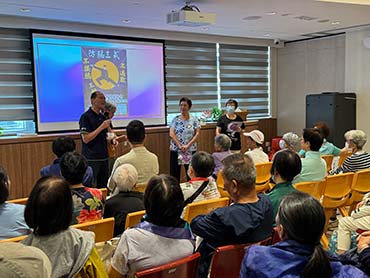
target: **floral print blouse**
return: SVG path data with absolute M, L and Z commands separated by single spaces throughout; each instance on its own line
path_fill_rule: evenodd
M 85 187 L 81 187 L 77 188 L 71 188 L 74 208 L 73 210 L 72 225 L 101 219 L 103 215 L 104 202 L 101 190 L 100 189 Z

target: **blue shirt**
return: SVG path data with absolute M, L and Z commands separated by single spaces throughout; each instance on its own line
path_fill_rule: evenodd
M 24 218 L 24 212 L 25 206 L 17 204 L 9 203 L 6 202 L 0 205 L 0 240 L 25 235 L 31 232 L 25 221 Z
M 292 240 L 286 240 L 271 246 L 250 246 L 247 250 L 242 263 L 240 273 L 240 277 L 257 278 L 283 277 L 296 278 L 301 278 L 301 273 L 313 251 L 313 247 L 309 245 L 304 245 Z M 352 266 L 344 265 L 333 257 L 330 263 L 332 271 L 332 277 L 337 278 L 359 278 L 368 276 L 360 270 Z
M 52 175 L 55 176 L 63 176 L 61 175 L 60 166 L 60 158 L 53 160 L 53 164 L 43 167 L 40 171 L 40 176 L 43 177 Z M 83 178 L 82 184 L 85 186 L 92 187 L 93 185 L 93 171 L 91 167 L 89 165 L 88 167 L 85 174 Z

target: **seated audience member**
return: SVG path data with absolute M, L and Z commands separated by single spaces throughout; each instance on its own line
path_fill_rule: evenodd
M 25 206 L 6 202 L 9 196 L 9 191 L 10 181 L 6 171 L 1 165 L 0 167 L 0 240 L 19 236 L 24 235 L 30 233 L 30 229 L 25 222 L 24 217 L 24 212 Z
M 255 165 L 256 164 L 257 164 L 269 162 L 269 159 L 267 154 L 263 152 L 262 146 L 264 141 L 264 135 L 261 131 L 257 130 L 252 130 L 254 131 L 242 133 L 244 134 L 243 135 L 247 137 L 247 146 L 249 150 L 244 153 L 247 155 L 251 157 Z
M 348 157 L 344 160 L 343 165 L 339 167 L 335 170 L 329 172 L 330 175 L 334 174 L 350 172 L 357 172 L 357 171 L 370 168 L 370 154 L 366 152 L 363 148 L 367 141 L 367 137 L 365 133 L 361 130 L 351 130 L 346 132 L 344 136 L 346 140 L 346 143 L 351 150 L 352 150 L 353 154 Z
M 11 278 L 30 277 L 46 278 L 50 278 L 52 271 L 50 261 L 43 251 L 37 248 L 30 246 L 26 246 L 20 243 L 9 242 L 5 242 L 0 244 L 0 269 L 1 277 Z
M 342 254 L 346 251 L 350 249 L 351 243 L 351 235 L 353 231 L 354 233 L 357 229 L 366 230 L 370 230 L 370 193 L 367 193 L 364 197 L 362 201 L 358 203 L 356 209 L 352 212 L 350 216 L 340 218 L 338 223 L 337 238 L 337 254 Z
M 320 240 L 324 230 L 325 222 L 325 216 L 324 209 L 318 201 L 306 193 L 297 191 L 290 193 L 284 197 L 279 208 L 276 220 L 279 235 L 282 241 L 271 246 L 250 246 L 247 250 L 242 263 L 240 274 L 240 278 L 249 277 L 321 277 L 367 277 L 364 273 L 358 269 L 352 266 L 344 265 L 337 260 L 330 258 L 328 253 L 326 253 L 320 244 Z
M 95 248 L 94 233 L 80 230 L 70 227 L 72 218 L 73 208 L 72 197 L 68 182 L 59 177 L 53 176 L 49 176 L 39 179 L 36 183 L 31 192 L 25 210 L 25 220 L 29 227 L 33 229 L 33 233 L 26 237 L 22 242 L 23 244 L 36 247 L 42 250 L 49 257 L 52 267 L 52 277 L 89 277 L 87 272 L 96 274 L 94 277 L 107 277 L 104 265 L 101 260 Z
M 287 194 L 295 190 L 292 184 L 293 178 L 301 172 L 301 160 L 297 153 L 291 150 L 281 150 L 275 154 L 271 169 L 271 175 L 273 180 L 276 184 L 273 190 L 269 193 L 267 195 L 270 200 L 272 204 L 273 210 L 273 219 L 275 219 L 276 214 L 282 198 Z
M 325 160 L 321 158 L 321 155 L 319 151 L 323 141 L 323 140 L 317 129 L 308 128 L 303 130 L 303 135 L 301 141 L 301 147 L 306 153 L 305 158 L 301 159 L 302 164 L 302 168 L 300 173 L 293 181 L 293 183 L 313 181 L 319 181 L 324 179 L 327 171 L 326 164 Z
M 119 193 L 116 195 L 108 199 L 106 202 L 104 210 L 104 218 L 113 217 L 115 218 L 114 236 L 117 236 L 123 233 L 127 214 L 133 212 L 145 209 L 143 201 L 143 193 L 133 191 L 133 189 L 137 183 L 138 175 L 135 167 L 130 164 L 123 164 L 117 168 L 112 178 L 115 187 L 118 189 Z
M 70 185 L 73 201 L 73 211 L 72 224 L 82 223 L 102 219 L 104 206 L 102 193 L 100 189 L 86 187 L 81 184 L 85 172 L 88 166 L 85 158 L 80 154 L 76 152 L 68 152 L 61 157 L 60 166 L 62 175 Z
M 213 176 L 216 178 L 219 171 L 223 169 L 223 165 L 222 160 L 233 153 L 230 150 L 231 144 L 231 140 L 227 135 L 223 134 L 219 134 L 215 136 L 215 143 L 214 145 L 215 151 L 212 155 L 213 158 L 215 163 L 215 167 L 214 169 Z
M 328 141 L 327 142 L 328 135 L 329 137 L 330 130 L 328 126 L 325 122 L 319 122 L 315 123 L 314 128 L 318 130 L 320 134 L 323 139 L 323 143 L 319 150 L 320 154 L 323 155 L 332 155 L 336 156 L 341 155 L 341 154 L 346 152 L 348 150 L 345 148 L 341 149 L 337 147 L 332 143 Z M 305 152 L 304 150 L 300 150 L 299 154 L 303 157 L 305 156 Z
M 198 189 L 202 185 L 204 181 L 208 181 L 208 185 L 204 189 L 196 198 L 194 202 L 210 199 L 220 198 L 220 194 L 218 190 L 217 185 L 213 178 L 209 179 L 214 169 L 214 162 L 213 158 L 210 154 L 206 152 L 201 151 L 195 153 L 192 157 L 188 171 L 188 176 L 191 178 L 190 181 L 180 184 L 185 200 L 192 196 Z
M 146 149 L 144 145 L 145 136 L 145 129 L 144 125 L 141 121 L 137 120 L 132 120 L 128 125 L 126 129 L 127 138 L 132 148 L 130 152 L 118 158 L 115 162 L 112 170 L 112 174 L 108 182 L 108 188 L 114 193 L 116 193 L 112 179 L 115 171 L 120 165 L 127 163 L 133 165 L 137 169 L 138 173 L 138 184 L 146 184 L 151 177 L 158 174 L 159 168 L 158 160 L 157 156 Z
M 286 149 L 291 150 L 297 153 L 299 152 L 301 147 L 300 140 L 299 136 L 296 134 L 292 132 L 287 132 L 289 133 L 285 133 L 279 142 L 279 146 L 281 150 L 285 150 Z
M 43 177 L 51 175 L 61 176 L 60 167 L 60 160 L 63 155 L 67 152 L 71 152 L 75 151 L 76 147 L 74 140 L 71 138 L 62 136 L 54 140 L 52 144 L 52 152 L 58 157 L 53 162 L 53 164 L 43 167 L 40 171 L 40 176 Z M 83 185 L 86 186 L 92 187 L 93 183 L 93 169 L 89 166 L 86 171 L 83 178 Z
M 148 183 L 144 196 L 144 203 L 146 211 L 145 220 L 133 228 L 126 230 L 122 235 L 119 243 L 115 251 L 109 271 L 109 277 L 113 278 L 118 277 L 133 277 L 135 272 L 164 264 L 187 256 L 193 253 L 195 245 L 193 236 L 187 223 L 180 218 L 183 208 L 184 198 L 178 182 L 174 177 L 167 175 L 159 175 L 151 178 Z
M 223 159 L 224 166 L 223 175 L 225 188 L 229 194 L 233 202 L 231 206 L 216 209 L 207 215 L 201 215 L 194 218 L 191 223 L 191 228 L 194 233 L 203 239 L 198 249 L 202 255 L 199 271 L 199 278 L 207 277 L 211 254 L 216 247 L 232 244 L 241 244 L 261 241 L 271 236 L 273 219 L 272 218 L 273 211 L 271 203 L 264 194 L 257 194 L 255 188 L 256 173 L 254 164 L 252 160 L 249 156 L 241 154 L 234 154 Z
M 361 234 L 357 240 L 357 252 L 359 255 L 358 259 L 359 259 L 360 266 L 359 266 L 369 277 L 370 275 L 370 231 L 366 231 Z

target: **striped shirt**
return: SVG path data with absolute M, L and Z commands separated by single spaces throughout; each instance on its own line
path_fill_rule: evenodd
M 350 156 L 346 158 L 342 166 L 339 167 L 335 170 L 330 172 L 329 174 L 337 174 L 343 172 L 343 173 L 350 172 L 356 172 L 360 170 L 369 169 L 370 167 L 370 155 L 366 152 L 362 152 L 360 153 L 355 153 Z

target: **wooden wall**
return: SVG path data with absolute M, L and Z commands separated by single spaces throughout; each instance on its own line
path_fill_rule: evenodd
M 40 177 L 39 172 L 42 167 L 51 163 L 55 158 L 51 149 L 52 141 L 62 134 L 52 134 L 50 135 L 42 135 L 22 137 L 4 138 L 0 138 L 0 164 L 7 169 L 11 181 L 10 198 L 19 198 L 28 196 L 30 191 L 37 180 Z M 169 131 L 168 127 L 146 128 L 147 137 L 145 143 L 146 147 L 152 152 L 156 153 L 159 159 L 160 169 L 160 173 L 169 173 Z M 198 150 L 206 151 L 210 153 L 214 152 L 214 146 L 215 124 L 210 123 L 201 127 L 200 137 L 198 141 Z M 276 136 L 276 119 L 268 119 L 251 122 L 248 122 L 246 130 L 260 129 L 265 133 L 266 141 Z M 78 151 L 81 151 L 81 141 L 78 133 L 66 133 L 65 136 L 70 136 L 75 139 Z M 117 157 L 129 151 L 129 146 L 124 146 L 124 144 L 120 144 L 117 149 Z M 245 151 L 245 140 L 242 136 L 242 151 Z M 123 131 L 118 131 L 118 134 L 123 134 Z

